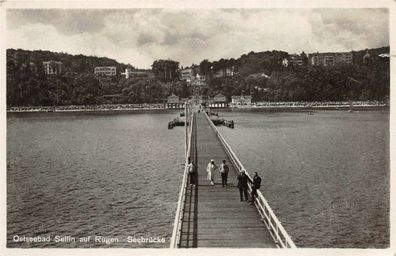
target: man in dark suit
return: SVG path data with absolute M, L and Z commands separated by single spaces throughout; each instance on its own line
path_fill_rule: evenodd
M 251 198 L 251 204 L 254 204 L 255 198 L 255 197 L 259 196 L 257 194 L 257 189 L 259 189 L 261 185 L 261 177 L 259 177 L 257 171 L 256 173 L 255 171 L 254 176 L 252 181 L 250 181 L 252 185 Z
M 248 190 L 247 192 L 248 186 L 248 179 L 247 175 L 246 175 L 244 170 L 242 170 L 241 174 L 240 172 L 237 178 L 238 180 L 238 185 L 237 185 L 239 189 L 240 195 L 240 200 L 243 201 L 243 194 L 245 197 L 246 202 L 248 199 Z
M 228 165 L 226 164 L 226 160 L 223 160 L 223 162 L 220 166 L 219 170 L 221 174 L 222 182 L 222 187 L 227 186 L 227 181 L 229 169 Z

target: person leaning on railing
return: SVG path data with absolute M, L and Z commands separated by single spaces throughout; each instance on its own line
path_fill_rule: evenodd
M 237 185 L 239 189 L 240 195 L 240 200 L 242 203 L 243 199 L 243 195 L 245 196 L 245 200 L 248 201 L 248 190 L 247 192 L 248 186 L 248 177 L 243 169 L 238 175 L 237 180 L 238 178 L 238 185 Z
M 249 180 L 252 185 L 251 197 L 251 201 L 250 204 L 254 204 L 255 198 L 255 197 L 259 196 L 257 194 L 257 189 L 259 189 L 261 185 L 261 177 L 259 177 L 257 172 L 254 172 L 254 175 L 253 180 Z

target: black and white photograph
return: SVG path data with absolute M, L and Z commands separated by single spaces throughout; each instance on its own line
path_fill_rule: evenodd
M 288 7 L 260 4 L 256 6 L 206 5 L 190 7 L 186 4 L 129 5 L 124 2 L 102 5 L 77 1 L 61 5 L 42 4 L 0 3 L 3 25 L 2 107 L 4 116 L 3 167 L 2 171 L 4 230 L 4 255 L 26 255 L 35 250 L 67 249 L 122 249 L 133 255 L 139 249 L 157 249 L 155 254 L 177 252 L 169 249 L 268 249 L 267 253 L 286 249 L 296 255 L 303 249 L 342 249 L 373 249 L 376 254 L 392 255 L 391 216 L 391 63 L 395 55 L 392 45 L 392 16 L 396 2 L 380 6 L 356 6 L 340 5 Z M 116 255 L 105 250 L 105 255 Z

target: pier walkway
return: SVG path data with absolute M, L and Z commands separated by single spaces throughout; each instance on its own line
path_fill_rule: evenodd
M 294 244 L 281 225 L 260 192 L 259 197 L 253 206 L 244 201 L 240 201 L 239 191 L 237 187 L 237 174 L 244 168 L 206 114 L 201 112 L 195 114 L 187 131 L 186 156 L 190 156 L 197 168 L 197 181 L 195 187 L 189 184 L 188 175 L 185 170 L 174 227 L 171 244 L 171 248 L 223 247 L 236 248 L 295 248 Z M 217 170 L 214 174 L 214 187 L 206 178 L 206 166 L 212 158 L 218 167 L 224 159 L 230 168 L 228 176 L 228 183 L 227 187 L 222 187 L 220 174 Z

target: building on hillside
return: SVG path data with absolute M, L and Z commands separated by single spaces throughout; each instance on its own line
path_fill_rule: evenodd
M 194 76 L 193 71 L 193 69 L 191 68 L 185 68 L 180 71 L 180 80 L 184 80 L 185 81 L 190 82 Z
M 126 68 L 124 73 L 123 71 L 121 74 L 122 75 L 124 75 L 126 79 L 129 79 L 130 75 L 130 71 L 132 71 L 128 68 Z
M 300 66 L 307 65 L 308 63 L 308 58 L 304 51 L 300 54 L 290 54 L 288 58 L 284 58 L 282 61 L 282 65 L 285 67 L 292 66 Z
M 236 106 L 251 105 L 252 96 L 248 95 L 242 95 L 240 96 L 232 96 L 231 99 L 231 104 L 232 106 Z
M 301 55 L 296 54 L 293 54 L 289 55 L 289 61 L 290 65 L 295 66 L 302 66 L 303 64 L 303 59 Z
M 56 74 L 60 74 L 62 71 L 62 62 L 58 61 L 57 61 L 49 60 L 51 61 L 47 61 L 43 62 L 43 65 L 45 74 L 49 75 Z
M 289 65 L 289 60 L 286 58 L 285 58 L 282 60 L 282 64 L 284 67 L 288 67 Z
M 167 97 L 166 108 L 183 108 L 185 102 L 181 102 L 183 101 L 179 100 L 179 97 L 174 94 L 171 94 L 171 95 Z
M 378 55 L 380 58 L 390 58 L 390 54 L 388 53 L 382 53 Z
M 198 74 L 195 75 L 197 76 L 193 76 L 191 82 L 192 85 L 195 86 L 204 87 L 206 84 L 206 80 L 205 76 L 201 76 Z
M 223 69 L 221 69 L 217 71 L 212 75 L 216 78 L 218 78 L 234 76 L 234 66 L 230 67 L 227 67 Z
M 312 66 L 334 66 L 347 65 L 352 64 L 353 58 L 353 56 L 351 52 L 331 52 L 327 53 L 316 53 L 310 54 L 308 55 L 309 61 Z
M 150 73 L 150 72 L 153 73 L 149 70 L 142 70 L 126 68 L 125 70 L 126 71 L 120 74 L 123 75 L 124 75 L 126 79 L 129 79 L 131 77 L 152 77 Z
M 114 66 L 97 66 L 99 67 L 95 67 L 94 72 L 95 75 L 102 76 L 116 76 L 116 67 Z

